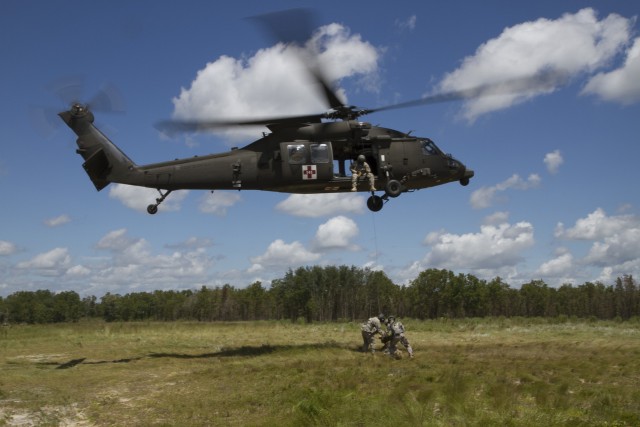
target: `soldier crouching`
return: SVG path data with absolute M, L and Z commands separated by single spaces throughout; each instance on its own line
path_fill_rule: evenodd
M 405 347 L 411 359 L 414 355 L 413 350 L 408 340 L 404 335 L 405 329 L 402 323 L 394 317 L 390 316 L 387 323 L 388 327 L 388 336 L 391 338 L 388 340 L 389 352 L 390 356 L 394 357 L 399 358 L 399 353 L 397 353 L 397 344 L 400 343 Z
M 362 352 L 368 352 L 375 353 L 374 338 L 376 334 L 383 335 L 382 328 L 382 323 L 385 319 L 383 314 L 380 314 L 376 317 L 368 318 L 367 322 L 363 323 L 361 327 L 363 342 Z

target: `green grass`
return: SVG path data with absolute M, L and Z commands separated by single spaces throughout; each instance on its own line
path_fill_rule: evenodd
M 360 354 L 361 337 L 358 324 L 349 323 L 304 325 L 279 322 L 215 323 L 88 323 L 36 326 L 14 326 L 0 330 L 0 425 L 75 425 L 79 426 L 164 425 L 366 426 L 388 424 L 405 426 L 573 426 L 640 426 L 640 322 L 556 321 L 537 319 L 471 319 L 455 321 L 404 321 L 416 358 L 395 360 L 381 354 Z

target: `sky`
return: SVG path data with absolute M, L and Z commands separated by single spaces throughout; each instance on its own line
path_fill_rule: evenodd
M 384 271 L 395 284 L 407 285 L 427 268 L 440 268 L 489 280 L 498 277 L 515 289 L 535 279 L 553 286 L 599 281 L 608 286 L 624 274 L 640 277 L 640 192 L 635 174 L 640 156 L 640 4 L 635 1 L 540 1 L 354 2 L 260 1 L 216 2 L 97 1 L 84 3 L 4 0 L 0 6 L 0 297 L 24 290 L 76 291 L 82 296 L 232 285 L 241 288 L 260 280 L 265 285 L 301 266 L 345 265 Z M 546 74 L 563 76 L 544 86 L 525 88 L 518 93 L 380 112 L 361 118 L 374 124 L 429 138 L 476 172 L 468 187 L 452 183 L 399 196 L 375 214 L 366 209 L 366 193 L 303 195 L 250 191 L 178 191 L 171 194 L 153 217 L 145 209 L 157 196 L 155 190 L 112 184 L 98 193 L 84 172 L 75 149 L 75 136 L 55 114 L 68 108 L 68 96 L 59 96 L 65 81 L 83 82 L 82 101 L 88 102 L 106 86 L 119 111 L 96 112 L 96 126 L 139 165 L 224 151 L 259 139 L 263 129 L 234 129 L 212 134 L 165 136 L 154 125 L 167 118 L 212 119 L 322 113 L 328 108 L 290 56 L 292 47 L 277 43 L 249 17 L 307 5 L 316 13 L 317 27 L 307 45 L 319 50 L 319 60 L 345 102 L 370 109 L 429 95 Z

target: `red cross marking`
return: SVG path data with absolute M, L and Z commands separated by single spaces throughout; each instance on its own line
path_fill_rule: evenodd
M 317 175 L 316 166 L 314 165 L 306 165 L 302 172 L 303 174 L 303 179 L 308 180 L 317 178 L 316 175 Z

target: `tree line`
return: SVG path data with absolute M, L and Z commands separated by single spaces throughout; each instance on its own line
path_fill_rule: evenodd
M 281 278 L 274 280 L 268 288 L 258 281 L 242 289 L 227 285 L 213 288 L 203 287 L 197 290 L 138 292 L 123 295 L 107 293 L 98 300 L 94 295 L 82 298 L 74 291 L 56 293 L 46 290 L 16 292 L 0 299 L 0 323 L 38 323 L 75 322 L 85 318 L 101 318 L 108 322 L 152 320 L 159 321 L 193 320 L 202 321 L 289 320 L 310 322 L 341 321 L 358 321 L 382 313 L 418 319 L 481 317 L 548 317 L 565 316 L 569 317 L 625 320 L 640 315 L 640 288 L 632 277 L 625 275 L 616 279 L 613 285 L 588 282 L 578 286 L 566 284 L 558 288 L 550 287 L 542 280 L 534 280 L 515 289 L 498 277 L 487 282 L 469 274 L 456 274 L 450 270 L 427 269 L 406 285 L 396 285 L 383 272 L 349 266 L 312 266 L 290 270 Z

